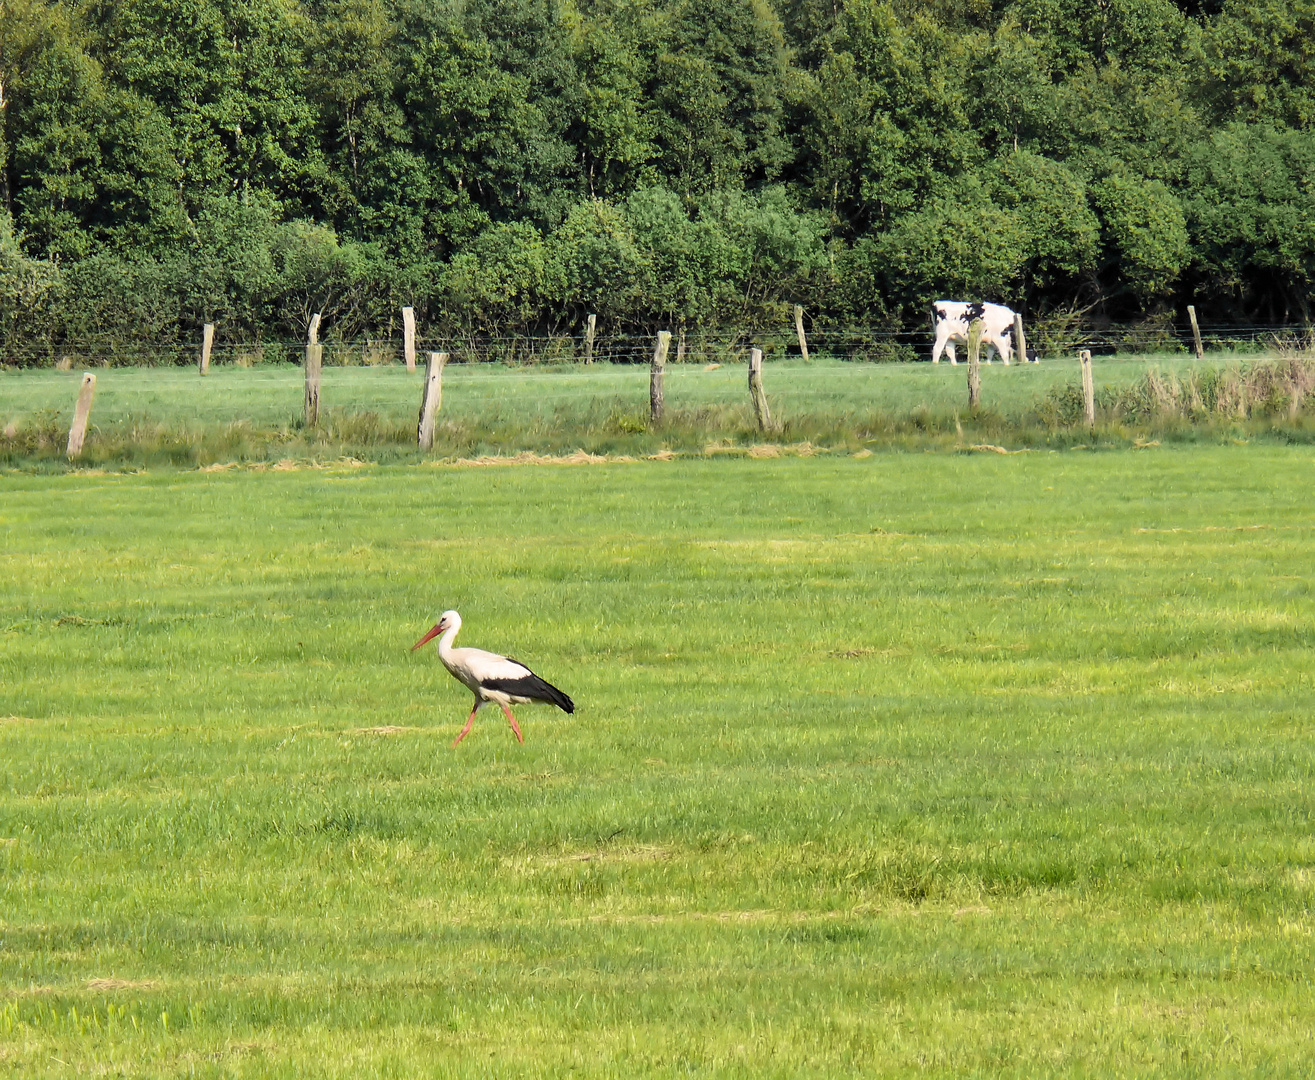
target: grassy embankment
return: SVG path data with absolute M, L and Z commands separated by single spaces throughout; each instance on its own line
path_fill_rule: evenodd
M 987 442 L 1016 446 L 1064 447 L 1094 441 L 1079 422 L 1081 406 L 1077 362 L 1048 360 L 1039 365 L 983 368 L 983 409 L 974 417 L 966 407 L 966 367 L 922 364 L 864 365 L 821 360 L 808 365 L 793 361 L 769 365 L 764 378 L 779 431 L 765 436 L 755 429 L 742 365 L 671 365 L 666 378 L 667 419 L 656 427 L 648 423 L 648 370 L 642 366 L 508 368 L 490 365 L 448 367 L 434 456 L 449 457 L 536 452 L 646 455 L 661 451 L 702 452 L 710 443 L 805 442 L 832 449 L 941 447 Z M 353 457 L 380 462 L 416 460 L 415 430 L 422 378 L 398 366 L 325 368 L 320 427 L 309 431 L 301 426 L 303 376 L 298 367 L 218 368 L 203 380 L 191 369 L 114 369 L 101 372 L 83 464 L 111 466 L 204 465 L 218 462 Z M 1224 364 L 1165 357 L 1100 359 L 1096 365 L 1100 413 L 1094 442 L 1121 445 L 1152 437 L 1189 440 L 1270 434 L 1307 440 L 1313 425 L 1304 401 L 1291 417 L 1287 391 L 1266 389 L 1243 407 L 1194 407 L 1190 392 L 1166 399 L 1163 388 L 1191 378 L 1217 381 Z M 0 373 L 0 465 L 61 469 L 80 372 L 24 371 Z
M 16 1075 L 385 1076 L 926 1075 L 1308 1076 L 1312 1066 L 1315 810 L 1311 454 L 1306 448 L 1193 446 L 1123 454 L 885 455 L 862 460 L 684 460 L 578 468 L 364 468 L 278 473 L 8 476 L 0 483 L 0 1072 Z M 459 750 L 449 748 L 469 699 L 414 641 L 449 604 L 464 611 L 466 642 L 518 653 L 580 703 L 575 716 L 524 708 L 524 747 L 487 711 Z

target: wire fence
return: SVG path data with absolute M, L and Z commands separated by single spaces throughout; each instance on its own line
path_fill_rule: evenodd
M 447 352 L 450 363 L 519 365 L 576 364 L 590 360 L 602 364 L 647 364 L 655 350 L 653 334 L 599 334 L 590 345 L 583 334 L 448 334 L 417 338 L 417 353 Z M 1133 324 L 1085 323 L 1043 319 L 1027 329 L 1029 344 L 1046 356 L 1065 355 L 1084 348 L 1096 354 L 1181 353 L 1194 349 L 1191 326 L 1158 322 Z M 13 367 L 70 369 L 91 366 L 180 366 L 198 363 L 201 334 L 195 343 L 121 343 L 95 340 L 63 342 L 59 347 L 4 345 L 0 350 L 0 364 Z M 915 327 L 832 326 L 815 322 L 805 333 L 810 355 L 856 362 L 905 362 L 930 359 L 931 325 Z M 674 331 L 668 363 L 746 363 L 751 348 L 761 348 L 768 361 L 801 355 L 793 327 L 732 331 Z M 1206 324 L 1199 327 L 1205 349 L 1223 354 L 1309 348 L 1315 341 L 1315 328 L 1308 324 Z M 211 349 L 210 364 L 242 366 L 302 362 L 306 342 L 285 340 L 227 341 L 219 332 Z M 336 341 L 330 332 L 322 343 L 325 366 L 373 366 L 397 363 L 402 359 L 403 343 L 401 337 L 373 337 Z

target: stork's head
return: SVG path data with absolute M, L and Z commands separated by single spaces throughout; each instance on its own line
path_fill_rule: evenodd
M 412 647 L 412 651 L 418 649 L 440 634 L 459 628 L 461 624 L 460 615 L 454 610 L 449 610 L 442 613 L 437 622 L 426 635 L 422 638 Z

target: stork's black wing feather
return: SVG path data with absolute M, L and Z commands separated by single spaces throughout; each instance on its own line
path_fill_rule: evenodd
M 569 714 L 574 712 L 574 705 L 570 697 L 531 672 L 527 675 L 519 678 L 505 678 L 484 680 L 481 684 L 484 688 L 503 692 L 513 696 L 533 699 L 553 704 Z

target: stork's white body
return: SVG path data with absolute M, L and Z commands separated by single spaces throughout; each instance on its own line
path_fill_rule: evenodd
M 456 611 L 446 611 L 429 633 L 413 647 L 413 651 L 438 635 L 437 650 L 440 661 L 452 676 L 472 691 L 475 702 L 465 726 L 453 745 L 459 744 L 469 732 L 478 711 L 489 702 L 495 702 L 501 707 L 518 739 L 523 743 L 523 737 L 509 706 L 539 701 L 555 704 L 569 714 L 575 710 L 569 697 L 540 678 L 526 666 L 511 658 L 479 649 L 454 647 L 453 642 L 461 626 L 461 618 Z
M 531 670 L 513 659 L 483 650 L 466 647 L 454 647 L 451 643 L 460 624 L 456 623 L 439 638 L 437 649 L 440 660 L 451 675 L 468 688 L 482 704 L 492 701 L 504 704 L 525 704 L 538 699 L 511 693 L 488 684 L 497 682 L 516 681 L 535 677 Z

